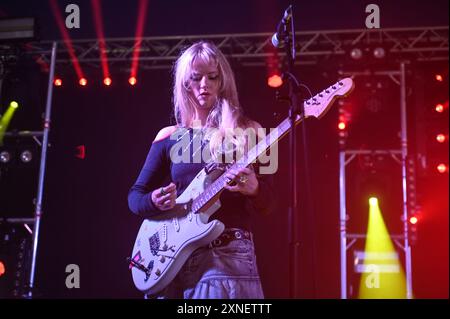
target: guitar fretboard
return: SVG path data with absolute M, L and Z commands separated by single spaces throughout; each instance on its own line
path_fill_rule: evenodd
M 291 126 L 290 119 L 286 118 L 279 126 L 274 129 L 271 129 L 269 134 L 268 134 L 246 154 L 241 157 L 237 162 L 231 165 L 228 169 L 246 167 L 251 164 L 256 162 L 257 159 L 264 153 L 276 142 L 289 132 Z M 225 172 L 221 176 L 216 179 L 208 188 L 194 199 L 191 207 L 193 212 L 196 212 L 224 189 L 224 188 L 228 183 Z M 300 116 L 297 114 L 296 124 L 300 122 Z
M 308 100 L 304 101 L 305 117 L 312 117 L 319 118 L 323 116 L 338 96 L 346 96 L 353 88 L 354 84 L 351 78 L 346 78 L 337 82 Z M 228 169 L 246 167 L 253 163 L 277 141 L 287 134 L 291 128 L 291 121 L 289 116 L 267 135 L 246 154 L 245 154 L 235 163 L 231 165 Z M 193 212 L 197 212 L 207 203 L 219 193 L 229 182 L 224 173 L 218 178 L 203 192 L 194 199 L 191 208 Z M 301 122 L 304 119 L 298 114 L 295 119 L 295 125 Z

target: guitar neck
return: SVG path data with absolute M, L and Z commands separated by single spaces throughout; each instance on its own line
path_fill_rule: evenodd
M 276 142 L 282 138 L 290 131 L 291 127 L 291 122 L 290 118 L 286 118 L 284 121 L 279 124 L 276 128 L 271 130 L 269 134 L 264 137 L 259 143 L 248 152 L 248 154 L 242 157 L 242 160 L 238 161 L 236 165 L 243 166 L 247 166 L 254 162 L 264 153 Z M 295 121 L 295 125 L 299 124 L 303 119 L 300 115 L 297 115 Z
M 291 122 L 290 118 L 287 118 L 267 135 L 246 154 L 245 154 L 235 163 L 231 165 L 228 169 L 246 167 L 253 163 L 275 143 L 286 135 L 291 130 Z M 228 183 L 225 172 L 220 176 L 203 192 L 194 199 L 192 205 L 193 211 L 197 211 L 223 190 Z M 302 121 L 301 115 L 297 115 L 295 122 L 296 125 Z
M 305 118 L 310 117 L 321 118 L 326 113 L 337 98 L 346 96 L 354 89 L 354 81 L 350 78 L 344 78 L 304 102 L 304 107 L 305 113 L 304 117 L 296 114 L 295 125 L 301 122 Z M 286 135 L 291 130 L 291 119 L 288 117 L 267 135 L 247 153 L 242 156 L 237 162 L 231 165 L 228 169 L 246 167 L 254 162 L 276 142 Z M 227 174 L 223 174 L 218 178 L 203 192 L 194 199 L 191 207 L 194 212 L 198 211 L 206 204 L 224 189 L 229 182 L 225 176 Z

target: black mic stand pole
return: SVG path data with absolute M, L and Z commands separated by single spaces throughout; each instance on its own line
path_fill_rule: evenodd
M 289 276 L 290 280 L 289 289 L 290 298 L 299 298 L 299 265 L 300 255 L 299 222 L 297 196 L 299 194 L 297 182 L 297 143 L 295 127 L 296 119 L 304 117 L 304 107 L 303 102 L 299 103 L 298 92 L 298 84 L 294 76 L 295 50 L 295 35 L 294 24 L 292 15 L 289 23 L 284 24 L 283 38 L 287 61 L 287 71 L 284 78 L 289 78 L 289 101 L 290 105 L 289 110 L 290 128 L 290 159 L 289 166 L 291 174 L 289 189 L 291 190 L 290 199 L 290 205 L 288 217 L 289 231 Z M 289 9 L 292 10 L 292 4 Z

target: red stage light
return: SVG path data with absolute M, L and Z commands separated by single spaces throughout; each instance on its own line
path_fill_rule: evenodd
M 101 65 L 103 73 L 104 80 L 104 84 L 108 87 L 111 83 L 110 74 L 109 72 L 107 52 L 105 39 L 103 29 L 103 22 L 101 8 L 100 0 L 91 0 L 92 10 L 93 8 L 95 26 L 98 42 L 100 57 Z
M 148 0 L 139 0 L 138 14 L 136 27 L 135 38 L 133 49 L 132 62 L 130 75 L 135 78 L 137 75 L 140 58 L 139 57 L 141 50 L 143 32 L 145 24 L 148 4 Z M 134 85 L 136 82 L 133 84 L 130 82 L 131 85 Z
M 436 81 L 441 82 L 443 81 L 443 76 L 440 74 L 436 74 L 435 77 Z
M 268 79 L 268 86 L 275 88 L 280 87 L 283 83 L 281 76 L 280 76 L 276 74 L 271 76 Z
M 103 83 L 107 86 L 110 86 L 112 82 L 112 81 L 110 77 L 106 77 L 103 82 L 105 82 Z
M 86 86 L 87 84 L 87 80 L 84 78 L 80 78 L 79 80 L 79 84 L 82 86 Z
M 3 262 L 1 260 L 0 263 L 0 277 L 5 274 L 6 270 L 6 268 Z
M 137 82 L 137 81 L 136 77 L 132 76 L 133 77 L 130 77 L 128 81 L 130 85 L 134 86 Z
M 62 84 L 62 80 L 60 78 L 56 78 L 54 81 L 54 85 L 57 86 L 61 86 Z
M 440 173 L 444 173 L 448 171 L 448 168 L 446 164 L 441 163 L 441 165 L 440 163 L 437 167 L 438 172 Z
M 412 225 L 413 225 L 417 224 L 418 220 L 418 218 L 414 216 L 411 216 L 409 220 Z
M 76 155 L 75 156 L 80 159 L 85 159 L 86 155 L 86 149 L 85 145 L 80 145 L 76 147 L 77 151 Z
M 436 136 L 436 140 L 440 143 L 444 143 L 446 140 L 447 139 L 445 135 L 443 134 L 439 134 Z
M 441 103 L 437 104 L 435 108 L 436 112 L 441 113 L 444 111 L 444 107 L 443 104 L 439 104 Z
M 339 130 L 344 130 L 346 127 L 346 123 L 342 121 L 340 121 L 338 125 Z

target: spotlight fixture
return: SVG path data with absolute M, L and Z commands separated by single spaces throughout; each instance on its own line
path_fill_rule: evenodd
M 11 160 L 11 156 L 10 152 L 6 151 L 2 151 L 1 153 L 0 151 L 0 162 L 5 164 L 9 162 Z
M 409 219 L 409 222 L 413 225 L 417 224 L 418 220 L 419 219 L 415 216 L 411 216 Z
M 104 85 L 109 86 L 111 85 L 112 81 L 110 77 L 108 77 L 104 78 L 104 82 L 103 80 Z
M 442 174 L 448 172 L 448 166 L 446 164 L 442 163 L 441 163 L 436 167 L 438 171 L 438 172 Z
M 79 80 L 79 84 L 82 86 L 86 86 L 87 85 L 87 81 L 86 78 L 82 78 Z
M 445 134 L 441 134 L 441 133 L 437 135 L 436 134 L 436 139 L 439 143 L 443 143 L 447 140 L 447 136 Z
M 338 126 L 339 130 L 345 130 L 346 126 L 345 122 L 343 121 L 339 121 Z
M 359 60 L 363 57 L 363 53 L 361 49 L 359 48 L 353 48 L 350 53 L 351 58 L 355 60 Z
M 136 77 L 132 76 L 133 77 L 130 77 L 128 81 L 130 85 L 134 86 L 135 85 L 137 81 Z
M 32 157 L 32 152 L 28 150 L 25 150 L 21 152 L 20 157 L 21 161 L 25 163 L 29 163 L 32 159 L 33 155 Z
M 373 51 L 373 56 L 377 59 L 381 59 L 385 57 L 386 55 L 385 49 L 381 47 L 376 47 Z
M 267 82 L 269 87 L 276 88 L 280 87 L 283 83 L 283 81 L 280 75 L 276 74 L 269 76 Z

